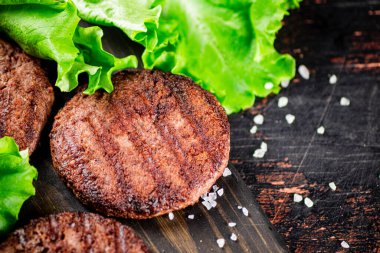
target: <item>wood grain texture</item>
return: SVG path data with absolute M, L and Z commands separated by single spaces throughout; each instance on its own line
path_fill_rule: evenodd
M 311 80 L 302 80 L 298 75 L 288 89 L 284 89 L 278 96 L 258 101 L 255 107 L 242 113 L 230 116 L 232 143 L 231 159 L 278 231 L 283 235 L 291 252 L 340 252 L 345 251 L 340 244 L 343 239 L 350 245 L 350 252 L 380 252 L 380 77 L 380 1 L 319 0 L 303 2 L 300 10 L 294 11 L 285 21 L 285 27 L 280 33 L 277 47 L 284 52 L 289 52 L 297 58 L 298 64 L 304 64 L 311 70 Z M 265 116 L 265 122 L 254 136 L 249 133 L 253 115 L 259 112 Z M 268 143 L 268 152 L 263 159 L 254 159 L 252 155 L 255 149 L 259 147 L 261 139 Z M 309 197 L 314 201 L 314 207 L 308 208 L 302 203 L 293 203 L 294 192 Z M 288 106 L 280 109 L 277 104 L 280 95 L 290 98 Z M 288 113 L 294 114 L 296 118 L 294 125 L 287 125 L 284 117 Z M 338 103 L 343 96 L 351 99 L 351 106 L 343 107 Z M 335 85 L 328 84 L 329 74 L 336 74 L 339 82 Z M 324 135 L 318 135 L 315 130 L 322 125 L 327 129 Z M 335 182 L 337 189 L 334 193 L 328 186 L 328 182 Z

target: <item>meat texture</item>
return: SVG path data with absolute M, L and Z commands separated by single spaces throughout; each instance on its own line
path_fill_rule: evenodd
M 82 202 L 107 215 L 128 218 L 148 218 L 184 208 L 197 202 L 200 196 L 209 190 L 223 172 L 228 162 L 230 146 L 230 133 L 228 120 L 225 112 L 215 97 L 187 78 L 171 74 L 148 70 L 122 71 L 114 77 L 115 92 L 109 94 L 102 91 L 90 96 L 77 93 L 56 116 L 51 136 L 51 150 L 54 166 L 59 174 Z

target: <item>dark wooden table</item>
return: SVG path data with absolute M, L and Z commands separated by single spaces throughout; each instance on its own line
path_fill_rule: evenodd
M 305 0 L 299 10 L 293 11 L 291 16 L 285 18 L 285 27 L 280 31 L 277 48 L 284 52 L 289 52 L 297 58 L 297 63 L 306 65 L 311 71 L 311 80 L 303 80 L 298 75 L 288 88 L 281 91 L 280 95 L 256 102 L 255 107 L 244 112 L 230 116 L 232 139 L 232 147 L 231 160 L 253 192 L 257 200 L 279 232 L 283 235 L 290 250 L 296 252 L 342 252 L 341 241 L 346 241 L 350 246 L 350 252 L 380 252 L 380 54 L 380 1 L 348 0 Z M 248 131 L 253 124 L 252 117 L 259 112 L 265 116 L 265 122 L 254 136 Z M 253 159 L 252 154 L 259 146 L 262 139 L 268 143 L 268 151 L 264 159 Z M 310 209 L 302 203 L 293 203 L 294 192 L 311 198 L 315 205 Z M 286 108 L 278 108 L 277 103 L 280 96 L 287 96 L 290 101 Z M 295 123 L 289 126 L 284 119 L 287 113 L 296 115 Z M 340 98 L 344 96 L 351 100 L 350 106 L 344 107 L 339 104 Z M 336 85 L 329 84 L 329 74 L 335 74 L 339 77 Z M 316 130 L 322 124 L 326 130 L 324 135 L 317 134 Z M 328 182 L 335 182 L 338 188 L 335 192 L 329 188 Z

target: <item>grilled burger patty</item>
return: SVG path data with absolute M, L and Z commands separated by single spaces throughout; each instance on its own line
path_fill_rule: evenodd
M 158 71 L 141 70 L 120 72 L 114 78 L 115 91 L 110 94 L 101 91 L 89 96 L 78 93 L 56 116 L 51 135 L 51 149 L 54 166 L 59 174 L 82 202 L 107 215 L 128 218 L 148 218 L 184 208 L 197 202 L 200 196 L 207 191 L 221 175 L 228 162 L 230 146 L 230 136 L 228 119 L 224 110 L 214 96 L 197 85 L 188 78 Z
M 0 133 L 0 137 L 7 136 L 11 136 L 15 139 L 21 150 L 28 148 L 30 154 L 35 150 L 42 130 L 50 113 L 54 99 L 53 89 L 50 84 L 43 69 L 40 66 L 39 61 L 27 55 L 19 48 L 5 41 L 0 39 Z
M 144 252 L 149 252 L 141 239 L 135 235 L 132 229 L 112 219 L 106 219 L 97 214 L 85 213 L 71 213 L 67 212 L 33 220 L 23 228 L 17 230 L 10 235 L 0 246 L 0 252 L 6 253 L 21 252 L 73 252 L 127 252 L 131 253 Z

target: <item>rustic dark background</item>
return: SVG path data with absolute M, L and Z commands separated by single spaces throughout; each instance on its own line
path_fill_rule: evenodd
M 232 148 L 231 159 L 254 194 L 257 200 L 279 232 L 283 235 L 290 250 L 296 252 L 331 252 L 344 251 L 340 244 L 343 239 L 350 245 L 350 252 L 380 252 L 380 74 L 380 1 L 348 0 L 304 0 L 299 10 L 293 11 L 285 20 L 285 27 L 280 31 L 277 48 L 283 52 L 288 52 L 295 56 L 298 64 L 305 64 L 311 71 L 311 80 L 303 80 L 298 75 L 288 88 L 281 91 L 280 95 L 257 101 L 255 107 L 242 113 L 230 116 Z M 254 136 L 248 131 L 254 124 L 251 118 L 259 112 L 265 116 L 265 122 Z M 252 157 L 254 150 L 259 147 L 262 139 L 268 143 L 268 151 L 264 159 L 256 159 Z M 314 206 L 310 209 L 302 203 L 293 203 L 294 192 L 309 197 L 314 201 Z M 287 96 L 290 101 L 286 108 L 278 108 L 277 103 L 280 96 Z M 295 114 L 296 119 L 293 125 L 288 125 L 284 119 L 287 113 Z M 340 106 L 339 101 L 343 95 L 351 100 L 351 105 L 347 107 Z M 329 74 L 335 74 L 339 77 L 336 85 L 329 84 Z M 326 129 L 325 135 L 317 135 L 316 130 L 322 124 Z M 337 189 L 334 193 L 328 186 L 328 182 L 335 182 Z

